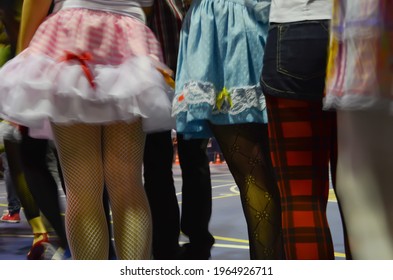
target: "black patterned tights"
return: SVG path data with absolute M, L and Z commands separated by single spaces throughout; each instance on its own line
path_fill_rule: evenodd
M 250 247 L 250 259 L 283 259 L 281 228 L 281 214 L 279 194 L 271 164 L 268 146 L 268 138 L 267 125 L 250 123 L 251 124 L 229 125 L 211 125 L 215 137 L 219 144 L 225 159 L 239 189 L 244 213 L 247 222 Z

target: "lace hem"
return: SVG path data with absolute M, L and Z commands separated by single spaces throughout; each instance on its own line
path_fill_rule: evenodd
M 262 89 L 259 85 L 239 87 L 235 87 L 228 89 L 224 88 L 220 91 L 217 90 L 213 84 L 204 82 L 195 81 L 186 82 L 181 93 L 176 95 L 173 102 L 173 108 L 172 115 L 177 115 L 182 112 L 187 112 L 192 110 L 193 105 L 209 105 L 211 108 L 211 113 L 214 115 L 222 114 L 239 115 L 251 109 L 256 109 L 263 111 L 266 107 L 265 99 L 262 93 Z

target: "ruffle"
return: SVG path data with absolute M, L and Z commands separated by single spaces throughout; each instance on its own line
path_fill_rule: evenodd
M 346 111 L 377 111 L 392 115 L 393 115 L 393 100 L 374 96 L 367 96 L 355 94 L 346 94 L 342 96 L 328 95 L 324 98 L 323 109 L 327 111 L 337 110 Z
M 173 91 L 166 83 L 162 75 L 156 68 L 158 63 L 149 57 L 133 57 L 118 65 L 88 65 L 94 79 L 95 89 L 89 82 L 79 62 L 75 60 L 60 62 L 46 56 L 25 51 L 4 66 L 0 72 L 0 110 L 4 118 L 33 129 L 42 129 L 50 127 L 47 122 L 67 124 L 74 123 L 81 123 L 102 124 L 120 121 L 132 122 L 138 118 L 142 118 L 144 132 L 150 132 L 168 130 L 174 128 L 175 123 L 171 115 L 171 107 Z

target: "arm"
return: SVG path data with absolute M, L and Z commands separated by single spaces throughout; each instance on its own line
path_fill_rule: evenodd
M 39 26 L 45 18 L 47 16 L 52 0 L 24 0 L 22 11 L 20 30 L 18 39 L 17 52 L 18 53 L 24 50 L 29 44 L 32 38 Z

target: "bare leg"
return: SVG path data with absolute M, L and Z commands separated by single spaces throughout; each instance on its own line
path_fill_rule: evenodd
M 337 178 L 338 192 L 341 199 L 347 225 L 352 254 L 355 259 L 393 259 L 393 189 L 391 185 L 393 181 L 393 151 L 392 147 L 393 139 L 393 117 L 385 115 L 379 112 L 348 112 L 338 111 L 338 165 Z

